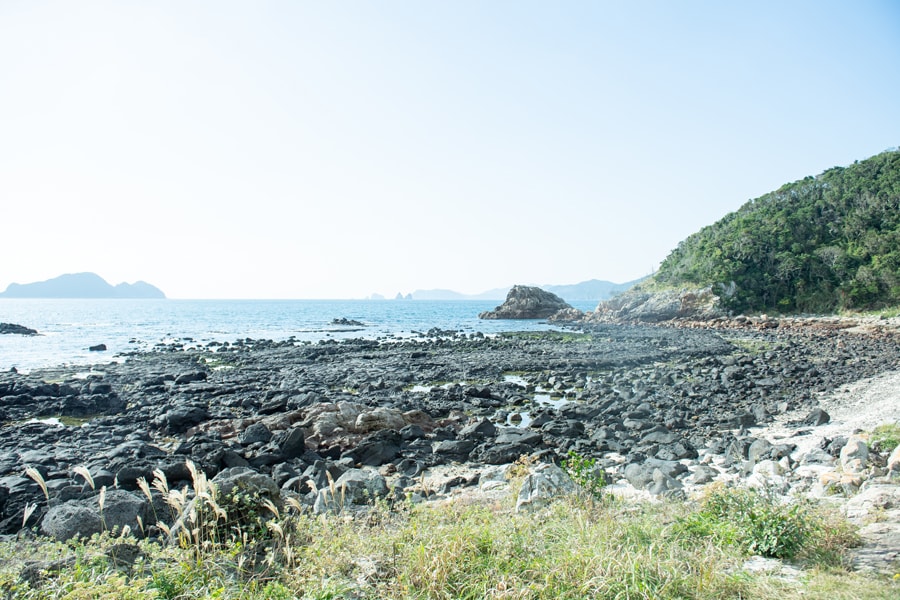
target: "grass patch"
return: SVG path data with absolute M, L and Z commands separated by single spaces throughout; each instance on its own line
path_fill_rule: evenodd
M 215 354 L 203 355 L 198 358 L 198 362 L 202 363 L 213 371 L 228 370 L 236 368 L 236 365 L 232 362 L 222 357 Z
M 879 316 L 886 318 L 892 318 L 900 316 L 900 306 L 892 307 L 884 309 L 880 312 Z
M 583 343 L 593 341 L 593 335 L 589 333 L 585 333 L 570 331 L 544 331 L 526 332 L 520 331 L 518 332 L 502 332 L 498 334 L 498 338 L 510 340 L 530 340 L 539 341 L 543 340 L 558 343 Z
M 849 524 L 835 515 L 808 502 L 799 500 L 787 502 L 767 492 L 753 489 L 729 488 L 719 485 L 709 487 L 698 509 L 679 519 L 674 526 L 675 533 L 692 542 L 701 539 L 713 540 L 718 544 L 736 547 L 745 554 L 790 560 L 805 559 L 817 564 L 833 566 L 839 565 L 842 551 L 856 544 L 858 540 Z
M 752 338 L 731 338 L 728 341 L 738 348 L 751 355 L 756 356 L 772 350 L 775 348 L 775 344 L 768 341 Z
M 699 503 L 622 504 L 614 501 L 586 502 L 580 497 L 562 498 L 537 514 L 514 513 L 512 499 L 474 503 L 376 505 L 364 512 L 314 516 L 294 502 L 280 508 L 241 492 L 223 498 L 198 473 L 194 491 L 194 515 L 188 527 L 164 540 L 137 540 L 104 534 L 68 544 L 38 539 L 0 542 L 0 591 L 8 598 L 239 598 L 249 600 L 291 598 L 471 598 L 580 598 L 897 598 L 900 584 L 889 579 L 851 574 L 839 568 L 842 553 L 854 540 L 852 529 L 837 517 L 810 504 L 781 505 L 775 498 L 755 491 L 715 488 Z M 741 563 L 753 552 L 789 558 L 808 567 L 801 581 L 792 581 L 742 572 Z M 39 560 L 48 565 L 69 559 L 65 568 L 45 568 L 45 575 L 28 583 L 19 577 L 26 562 Z M 116 565 L 114 547 L 124 543 L 140 548 L 140 558 L 128 566 Z M 152 485 L 171 505 L 183 507 L 191 502 L 182 491 L 168 490 L 161 479 Z M 601 483 L 591 464 L 576 455 L 569 458 L 569 471 Z
M 900 316 L 900 306 L 894 306 L 892 307 L 886 307 L 881 309 L 868 311 L 839 311 L 838 314 L 842 316 L 851 318 L 862 317 L 869 317 L 894 318 Z
M 888 453 L 892 452 L 900 443 L 900 424 L 894 423 L 878 425 L 870 435 L 869 441 L 872 447 L 879 452 Z

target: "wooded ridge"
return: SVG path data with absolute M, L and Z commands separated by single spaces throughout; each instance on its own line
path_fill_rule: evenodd
M 846 167 L 834 167 L 815 177 L 808 176 L 748 202 L 736 211 L 685 239 L 663 262 L 654 278 L 656 285 L 712 286 L 725 308 L 738 312 L 774 310 L 781 312 L 808 312 L 823 313 L 849 309 L 857 310 L 878 309 L 900 304 L 900 151 L 893 149 Z

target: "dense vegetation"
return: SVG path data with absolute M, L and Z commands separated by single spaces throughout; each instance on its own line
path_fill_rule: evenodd
M 816 177 L 810 176 L 748 202 L 738 210 L 687 238 L 663 262 L 654 280 L 659 284 L 712 286 L 726 307 L 735 311 L 774 310 L 781 312 L 823 312 L 876 309 L 900 304 L 900 150 L 891 150 L 844 168 L 835 166 Z

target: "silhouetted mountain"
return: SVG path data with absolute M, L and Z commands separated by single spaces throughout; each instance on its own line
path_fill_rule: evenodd
M 414 300 L 461 300 L 474 299 L 474 297 L 470 296 L 446 289 L 435 289 L 431 290 L 417 290 L 411 294 Z
M 591 280 L 571 285 L 551 285 L 543 286 L 542 289 L 555 294 L 569 302 L 576 301 L 591 301 L 608 299 L 630 288 L 642 279 L 619 284 L 606 281 L 593 279 Z
M 628 289 L 641 280 L 637 280 L 620 284 L 593 279 L 581 283 L 569 285 L 547 285 L 537 286 L 542 289 L 557 295 L 569 302 L 576 301 L 599 301 L 608 299 L 619 293 Z M 468 295 L 445 289 L 419 290 L 412 293 L 412 298 L 416 300 L 505 300 L 512 286 L 502 288 L 497 288 L 473 295 Z
M 86 273 L 67 274 L 45 281 L 26 284 L 11 283 L 0 297 L 7 298 L 106 298 L 129 299 L 158 299 L 165 298 L 165 294 L 159 289 L 141 280 L 133 284 L 123 283 L 113 286 L 94 273 Z

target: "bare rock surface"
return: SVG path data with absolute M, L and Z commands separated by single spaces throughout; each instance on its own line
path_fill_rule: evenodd
M 897 477 L 885 453 L 871 445 L 867 433 L 880 424 L 900 421 L 900 336 L 889 320 L 773 319 L 761 316 L 703 322 L 680 321 L 659 326 L 580 322 L 577 336 L 568 332 L 486 335 L 435 331 L 410 339 L 324 341 L 314 344 L 253 339 L 198 347 L 169 346 L 90 369 L 62 367 L 29 373 L 0 373 L 0 534 L 17 535 L 28 507 L 37 506 L 24 528 L 50 528 L 57 519 L 73 525 L 51 534 L 61 539 L 94 531 L 99 500 L 75 469 L 86 467 L 98 486 L 115 486 L 123 507 L 145 502 L 139 483 L 163 474 L 172 489 L 192 488 L 188 461 L 225 492 L 233 479 L 277 503 L 291 496 L 312 511 L 362 511 L 372 500 L 432 502 L 491 499 L 510 493 L 509 472 L 528 464 L 540 504 L 571 490 L 560 477 L 538 486 L 540 470 L 561 464 L 571 450 L 595 461 L 611 483 L 606 492 L 651 501 L 668 497 L 689 497 L 713 481 L 769 488 L 785 495 L 812 495 L 841 506 L 847 516 L 860 525 L 865 544 L 857 553 L 859 568 L 892 569 Z M 49 500 L 25 470 L 30 466 L 45 477 Z M 66 520 L 48 513 L 47 507 L 68 506 Z
M 478 318 L 485 319 L 542 319 L 547 318 L 561 311 L 574 309 L 559 296 L 536 287 L 517 285 L 511 288 L 504 303 L 492 310 L 480 313 Z
M 722 317 L 727 313 L 720 305 L 719 299 L 710 288 L 671 290 L 647 292 L 636 290 L 631 290 L 611 299 L 599 303 L 595 311 L 590 315 L 589 320 L 596 322 L 617 322 L 622 323 L 631 322 L 654 323 L 682 319 L 706 321 Z

